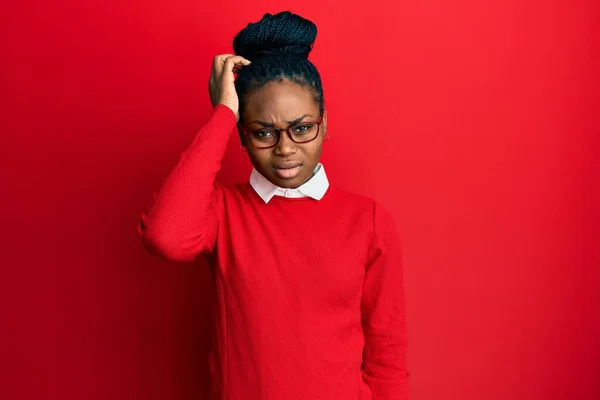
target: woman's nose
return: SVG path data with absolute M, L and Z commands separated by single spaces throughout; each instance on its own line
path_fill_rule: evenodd
M 285 131 L 281 131 L 279 141 L 275 149 L 276 153 L 282 155 L 289 155 L 295 153 L 297 149 L 296 143 L 293 142 Z

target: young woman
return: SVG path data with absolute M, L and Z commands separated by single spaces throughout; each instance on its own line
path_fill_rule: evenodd
M 209 86 L 214 108 L 208 122 L 203 126 L 142 217 L 138 230 L 148 251 L 162 258 L 177 261 L 191 261 L 201 254 L 209 258 L 217 291 L 216 341 L 211 358 L 212 389 L 209 399 L 256 400 L 407 400 L 406 335 L 403 276 L 399 238 L 392 217 L 375 201 L 330 186 L 324 167 L 319 162 L 323 143 L 328 137 L 320 76 L 308 57 L 316 36 L 316 25 L 297 15 L 285 12 L 274 15 L 266 14 L 258 23 L 248 25 L 233 40 L 235 55 L 218 55 L 214 60 Z M 243 148 L 248 154 L 254 168 L 248 182 L 230 187 L 214 182 L 231 133 L 237 126 Z

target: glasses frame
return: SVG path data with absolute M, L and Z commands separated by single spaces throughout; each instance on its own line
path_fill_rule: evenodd
M 251 141 L 250 135 L 254 132 L 259 131 L 267 128 L 251 129 L 243 128 L 241 124 L 238 121 L 238 127 L 241 132 L 245 135 L 252 146 L 258 149 L 267 149 L 275 147 L 278 145 L 281 139 L 281 135 L 282 131 L 286 132 L 291 141 L 297 144 L 303 144 L 311 142 L 315 140 L 319 136 L 321 123 L 322 125 L 325 114 L 321 113 L 320 118 L 318 122 L 308 121 L 303 121 L 293 125 L 287 128 L 283 128 L 267 127 L 270 129 L 277 131 L 277 138 L 276 142 L 272 145 L 268 146 L 258 146 Z M 294 139 L 292 134 L 290 130 L 294 127 L 300 125 L 309 123 L 317 123 L 317 131 L 314 137 L 308 140 L 299 142 Z

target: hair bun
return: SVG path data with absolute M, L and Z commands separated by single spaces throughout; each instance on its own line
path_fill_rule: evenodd
M 285 11 L 274 15 L 266 13 L 260 21 L 250 24 L 236 35 L 233 42 L 234 53 L 250 60 L 260 56 L 295 56 L 307 58 L 311 50 L 317 34 L 317 27 L 313 22 L 291 12 Z

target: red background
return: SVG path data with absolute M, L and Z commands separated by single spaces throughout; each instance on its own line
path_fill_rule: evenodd
M 301 2 L 81 1 L 13 2 L 2 10 L 1 204 L 0 399 L 202 399 L 207 386 L 205 359 L 210 292 L 203 263 L 179 264 L 162 262 L 145 253 L 135 230 L 140 214 L 209 114 L 207 80 L 213 55 L 230 51 L 234 33 L 263 14 L 289 8 L 315 21 L 320 29 L 312 57 L 323 76 L 332 140 L 325 144 L 324 163 L 334 184 L 376 198 L 392 211 L 404 239 L 412 399 L 511 400 L 590 400 L 600 398 L 600 259 L 599 74 L 598 2 L 594 0 L 523 1 L 427 0 L 415 2 L 373 1 L 360 5 L 310 0 Z M 229 182 L 247 179 L 250 167 L 233 134 L 221 178 Z

